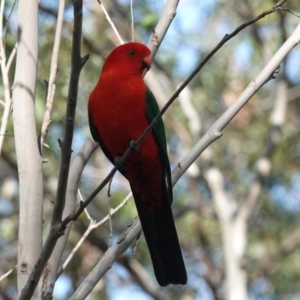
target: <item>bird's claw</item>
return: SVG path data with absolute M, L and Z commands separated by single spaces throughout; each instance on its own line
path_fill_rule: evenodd
M 119 170 L 123 168 L 124 164 L 123 160 L 122 162 L 122 157 L 118 156 L 114 158 L 114 163 L 115 165 Z
M 138 153 L 140 150 L 140 144 L 136 144 L 134 140 L 131 140 L 129 143 L 128 148 L 134 153 Z

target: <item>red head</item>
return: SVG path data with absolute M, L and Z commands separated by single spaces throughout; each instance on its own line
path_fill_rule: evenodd
M 151 61 L 150 56 L 151 52 L 149 48 L 142 44 L 134 42 L 130 42 L 117 47 L 110 53 L 105 62 L 103 68 L 102 73 L 110 72 L 111 71 L 115 71 L 121 75 L 138 75 L 142 76 L 145 69 L 149 69 L 151 65 Z

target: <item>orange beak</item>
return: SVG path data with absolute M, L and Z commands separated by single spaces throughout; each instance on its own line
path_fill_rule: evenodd
M 149 55 L 145 57 L 144 58 L 142 62 L 142 68 L 145 69 L 149 70 L 151 66 L 152 63 L 150 55 Z

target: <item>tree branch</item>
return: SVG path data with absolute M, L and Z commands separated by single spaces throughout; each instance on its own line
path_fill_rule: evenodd
M 98 146 L 92 139 L 88 139 L 88 140 L 82 147 L 78 153 L 75 157 L 71 165 L 69 174 L 66 197 L 66 204 L 64 209 L 63 218 L 74 212 L 77 204 L 77 199 L 76 197 L 80 180 L 81 175 L 84 168 L 91 156 Z M 70 232 L 72 227 L 72 221 L 67 226 L 62 237 L 60 237 L 57 243 L 49 260 L 50 267 L 46 279 L 45 288 L 43 292 L 45 299 L 52 299 L 53 291 L 58 272 L 59 264 Z
M 65 202 L 68 177 L 71 155 L 71 148 L 73 136 L 75 112 L 77 101 L 78 85 L 80 72 L 88 58 L 88 55 L 82 58 L 80 53 L 81 41 L 82 15 L 82 0 L 73 0 L 74 14 L 74 25 L 72 51 L 72 66 L 67 106 L 66 119 L 64 137 L 62 145 L 62 150 L 61 165 L 58 185 L 55 205 L 51 223 L 51 228 L 46 241 L 40 254 L 35 256 L 38 257 L 35 267 L 31 273 L 30 277 L 21 293 L 20 300 L 25 300 L 30 299 L 38 283 L 47 262 L 56 244 L 58 238 L 62 235 L 65 228 L 61 226 L 61 220 Z
M 283 44 L 263 70 L 249 85 L 246 89 L 238 98 L 234 104 L 228 108 L 225 112 L 213 125 L 201 140 L 196 144 L 188 155 L 184 157 L 184 158 L 172 172 L 172 182 L 174 186 L 178 180 L 202 152 L 207 147 L 214 141 L 221 136 L 221 132 L 225 127 L 234 117 L 237 113 L 249 100 L 256 91 L 272 77 L 274 72 L 285 57 L 300 41 L 300 23 L 287 41 Z M 141 226 L 139 221 L 135 220 L 133 224 L 130 225 L 116 244 L 108 249 L 102 258 L 70 298 L 70 300 L 75 300 L 84 299 L 90 293 L 93 288 L 106 272 L 110 269 L 112 264 L 117 258 L 117 257 L 127 249 L 141 232 Z
M 183 172 L 187 171 L 182 165 L 188 166 L 215 140 L 222 136 L 222 131 L 227 125 L 242 108 L 261 87 L 272 78 L 274 73 L 278 68 L 280 64 L 283 60 L 294 47 L 299 43 L 300 39 L 300 23 L 288 39 L 280 48 L 265 67 L 260 73 L 248 86 L 238 98 L 235 103 L 228 108 L 222 115 L 213 125 L 203 137 L 195 146 L 188 156 L 182 161 L 182 164 L 178 165 L 174 171 L 174 178 L 176 182 Z
M 97 0 L 98 4 L 99 3 L 102 10 L 108 22 L 111 26 L 113 30 L 117 37 L 120 44 L 124 44 L 124 42 L 121 37 L 113 22 L 110 17 L 106 9 L 100 0 Z
M 12 101 L 11 96 L 10 88 L 9 75 L 10 64 L 7 64 L 6 58 L 5 43 L 5 33 L 3 36 L 3 25 L 4 15 L 5 1 L 1 1 L 0 8 L 0 59 L 0 63 L 4 93 L 4 109 L 3 114 L 1 119 L 0 136 L 0 155 L 1 157 L 1 152 L 7 126 Z
M 135 146 L 138 146 L 146 136 L 150 133 L 154 126 L 179 95 L 181 92 L 190 82 L 215 53 L 228 41 L 241 31 L 243 29 L 269 14 L 279 9 L 277 4 L 271 9 L 264 12 L 252 20 L 245 23 L 241 25 L 234 31 L 230 34 L 225 36 L 222 40 L 206 57 L 196 68 L 192 73 L 176 91 L 166 104 L 161 110 L 159 114 L 154 118 L 152 122 L 138 139 L 134 143 Z M 104 187 L 110 180 L 117 170 L 117 167 L 115 166 L 101 183 L 91 194 L 85 201 L 81 203 L 80 207 L 72 214 L 62 221 L 62 226 L 64 226 L 72 220 L 76 220 L 83 211 L 94 198 Z M 215 125 L 220 125 L 222 123 L 223 129 L 228 123 L 235 115 L 241 108 L 245 103 L 240 107 L 237 104 L 230 109 L 235 111 L 234 115 L 227 110 L 224 114 L 228 114 L 227 118 L 222 118 L 222 122 L 217 122 L 219 123 Z M 216 132 L 211 132 L 211 131 L 205 135 L 204 138 L 209 134 L 213 133 L 212 135 L 213 139 L 208 139 L 210 140 L 208 144 L 202 149 L 200 153 L 193 157 L 193 161 L 186 165 L 189 167 L 196 159 L 207 146 L 222 135 L 220 134 L 216 136 Z M 125 162 L 132 151 L 128 148 L 122 156 L 120 160 L 121 164 Z M 255 89 L 255 84 L 251 97 L 259 88 Z M 182 170 L 182 172 L 176 171 L 182 175 L 187 169 Z M 224 119 L 228 121 L 224 125 L 223 123 Z M 268 80 L 272 74 L 273 74 L 275 70 L 269 75 Z M 287 0 L 283 0 L 279 3 L 283 3 Z M 209 141 L 207 140 L 206 139 L 205 143 Z M 247 98 L 247 102 L 248 100 L 251 98 Z M 180 165 L 179 169 L 182 167 Z
M 175 17 L 178 4 L 179 4 L 179 0 L 168 0 L 165 5 L 164 10 L 160 19 L 156 27 L 153 31 L 153 35 L 148 42 L 148 46 L 151 51 L 151 58 L 153 59 L 156 53 L 166 34 L 171 23 Z
M 46 138 L 48 130 L 51 120 L 51 115 L 53 106 L 53 102 L 55 91 L 55 81 L 58 70 L 57 64 L 59 52 L 61 37 L 62 29 L 64 20 L 65 0 L 61 0 L 59 3 L 58 13 L 56 25 L 56 29 L 54 42 L 52 55 L 51 59 L 50 72 L 47 88 L 47 97 L 46 102 L 45 111 L 42 124 L 41 129 L 39 141 L 40 150 L 41 154 L 44 141 Z

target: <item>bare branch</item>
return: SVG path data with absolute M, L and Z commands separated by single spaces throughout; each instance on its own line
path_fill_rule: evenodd
M 61 0 L 59 3 L 58 14 L 57 18 L 56 29 L 53 47 L 52 55 L 51 60 L 49 80 L 48 81 L 47 96 L 44 116 L 41 128 L 39 143 L 40 147 L 40 151 L 42 154 L 42 149 L 44 141 L 46 138 L 48 130 L 51 120 L 51 116 L 55 91 L 55 81 L 58 70 L 57 64 L 59 52 L 61 37 L 62 30 L 64 18 L 65 0 Z
M 176 13 L 176 10 L 179 3 L 179 0 L 168 0 L 165 5 L 164 10 L 160 19 L 156 27 L 153 31 L 153 37 L 151 37 L 148 43 L 148 46 L 151 51 L 151 58 L 153 59 L 165 35 L 166 34 L 171 23 L 175 17 Z
M 0 277 L 0 282 L 7 277 L 15 270 L 17 266 L 16 267 L 9 270 L 1 276 Z
M 100 6 L 103 11 L 106 18 L 108 22 L 111 26 L 118 39 L 120 43 L 120 44 L 124 44 L 124 42 L 121 37 L 117 29 L 116 28 L 116 27 L 112 21 L 107 11 L 104 6 L 100 0 L 97 0 L 100 5 Z
M 300 40 L 300 23 L 289 38 L 281 47 L 262 71 L 251 83 L 235 102 L 213 125 L 203 138 L 195 145 L 191 151 L 178 165 L 172 173 L 172 182 L 174 186 L 178 180 L 201 153 L 209 145 L 221 135 L 220 133 L 241 108 L 246 104 L 254 93 L 264 84 L 268 81 L 281 62 Z M 122 235 L 117 244 L 109 248 L 99 262 L 71 297 L 70 300 L 80 299 L 84 299 L 111 266 L 118 256 L 126 250 L 131 245 L 134 240 L 141 232 L 141 228 L 140 223 L 135 220 Z
M 155 125 L 162 116 L 179 95 L 181 92 L 190 82 L 214 54 L 228 41 L 242 30 L 256 21 L 277 10 L 276 5 L 271 9 L 264 12 L 252 20 L 241 25 L 234 31 L 230 35 L 226 35 L 222 40 L 206 57 L 196 68 L 192 73 L 176 91 L 152 122 L 143 133 L 135 142 L 135 146 L 138 146 L 142 141 L 151 131 Z M 75 212 L 62 221 L 62 226 L 64 226 L 72 220 L 76 220 L 85 208 L 103 188 L 110 180 L 117 170 L 116 165 L 101 183 L 81 205 Z M 201 152 L 194 153 L 193 160 L 185 164 L 187 168 L 182 170 L 182 166 L 177 167 L 180 170 L 175 173 L 180 175 L 176 181 L 196 159 L 208 145 L 221 136 L 221 131 L 217 134 L 214 127 L 199 141 L 201 148 L 200 147 Z M 253 92 L 245 102 L 245 103 L 238 102 L 223 114 L 224 117 L 225 113 L 227 116 L 220 119 L 218 123 L 214 123 L 216 127 L 222 124 L 222 130 L 228 123 L 250 98 L 260 87 L 253 84 L 253 88 L 249 87 L 246 93 Z M 120 159 L 120 164 L 124 163 L 132 151 L 128 148 Z M 269 76 L 264 82 L 268 81 L 275 70 L 275 68 L 269 75 Z M 223 123 L 224 119 L 228 122 Z M 282 0 L 280 3 L 286 2 Z M 285 55 L 291 50 L 290 48 L 289 50 Z
M 249 21 L 244 23 L 238 27 L 230 34 L 226 34 L 222 40 L 218 44 L 203 60 L 195 69 L 190 75 L 181 85 L 176 91 L 166 104 L 161 110 L 159 114 L 154 118 L 152 122 L 140 137 L 135 141 L 135 145 L 138 145 L 144 138 L 153 128 L 154 126 L 166 111 L 179 95 L 181 92 L 199 72 L 203 67 L 210 59 L 225 43 L 231 39 L 241 31 L 247 27 L 268 15 L 274 12 L 280 8 L 280 6 L 287 0 L 281 0 L 272 8 L 262 13 L 253 19 Z M 272 72 L 269 76 L 270 76 L 275 72 L 274 68 Z M 255 88 L 255 81 L 253 82 L 253 87 Z M 268 77 L 268 78 L 264 80 L 268 80 L 272 77 Z M 231 119 L 228 119 L 228 123 L 229 121 Z M 298 41 L 294 46 L 299 42 Z M 257 89 L 255 89 L 256 93 Z M 226 123 L 224 126 L 228 124 Z M 278 67 L 279 63 L 277 66 Z
M 127 204 L 133 193 L 129 193 L 125 198 L 117 207 L 110 209 L 110 213 L 105 216 L 101 221 L 97 222 L 90 217 L 87 211 L 86 212 L 88 217 L 90 221 L 90 223 L 87 229 L 84 234 L 73 249 L 72 251 L 66 260 L 63 264 L 61 269 L 58 273 L 58 276 L 60 276 L 74 256 L 77 251 L 80 247 L 86 238 L 87 238 L 91 231 L 99 227 L 107 221 L 117 212 L 123 207 Z
M 82 68 L 90 56 L 81 57 L 81 41 L 82 19 L 82 0 L 73 0 L 74 12 L 74 29 L 73 34 L 72 57 L 72 69 L 69 87 L 67 109 L 65 123 L 64 137 L 61 150 L 62 150 L 61 165 L 58 184 L 57 195 L 51 225 L 54 226 L 61 222 L 62 215 L 64 207 L 70 163 L 72 150 L 71 149 L 72 144 L 77 100 L 79 77 Z
M 41 255 L 36 255 L 37 259 L 34 270 L 31 272 L 30 277 L 21 293 L 20 300 L 30 299 L 37 285 L 48 260 L 56 244 L 57 240 L 63 233 L 65 226 L 61 228 L 61 220 L 65 203 L 67 185 L 71 154 L 72 153 L 71 148 L 73 136 L 74 125 L 74 121 L 77 99 L 79 76 L 81 70 L 88 58 L 88 55 L 82 58 L 80 50 L 81 46 L 82 16 L 82 0 L 73 0 L 74 14 L 74 25 L 72 51 L 72 66 L 67 107 L 65 127 L 64 137 L 62 145 L 62 152 L 60 173 L 59 178 L 55 205 L 51 223 L 51 228 L 46 241 L 42 249 Z M 27 206 L 31 208 L 35 206 Z
M 297 14 L 288 9 L 280 7 L 282 8 L 279 9 L 287 12 L 298 18 L 300 18 L 300 15 Z
M 3 114 L 1 119 L 0 136 L 0 156 L 7 126 L 11 105 L 11 96 L 9 78 L 9 67 L 8 69 L 6 63 L 5 40 L 5 36 L 3 36 L 3 27 L 4 13 L 5 1 L 1 1 L 0 8 L 0 19 L 1 17 L 0 24 L 0 63 L 4 93 L 4 109 Z
M 77 200 L 76 196 L 82 172 L 86 164 L 90 158 L 92 154 L 98 146 L 95 142 L 90 139 L 89 138 L 75 157 L 71 165 L 70 169 L 68 182 L 66 199 L 66 203 L 63 215 L 64 219 L 75 210 L 77 204 Z M 61 274 L 61 272 L 58 272 L 59 265 L 69 234 L 71 230 L 72 222 L 70 222 L 67 226 L 62 237 L 58 241 L 54 250 L 49 260 L 50 267 L 46 281 L 44 295 L 50 299 L 51 299 L 55 282 L 57 277 L 57 273 Z
M 15 57 L 17 51 L 17 47 L 18 45 L 16 41 L 14 48 L 13 48 L 11 53 L 7 61 L 6 67 L 7 71 L 8 72 L 9 72 L 11 65 Z
M 117 243 L 108 249 L 99 262 L 95 267 L 88 275 L 83 282 L 69 299 L 72 300 L 85 299 L 86 297 L 91 291 L 98 282 L 103 276 L 111 267 L 117 257 L 121 254 L 130 246 L 132 242 L 137 236 L 141 234 L 141 228 L 140 223 L 138 218 L 136 218 L 131 225 L 129 225 L 126 231 L 122 235 L 119 239 Z
M 111 210 L 112 212 L 111 203 L 111 193 L 110 193 L 112 182 L 114 177 L 112 177 L 108 185 L 108 202 L 109 214 L 108 212 L 109 220 L 109 224 L 110 232 L 108 246 L 112 246 L 111 245 L 113 234 L 113 230 L 112 219 Z
M 130 0 L 130 4 L 131 18 L 131 30 L 132 38 L 132 42 L 134 42 L 134 17 L 133 4 L 133 0 Z
M 215 140 L 222 136 L 222 131 L 226 126 L 234 117 L 239 111 L 251 98 L 266 82 L 268 82 L 278 68 L 280 64 L 283 60 L 294 47 L 299 43 L 300 39 L 300 23 L 288 39 L 280 48 L 265 67 L 260 73 L 248 86 L 244 91 L 238 98 L 235 103 L 228 108 L 203 137 L 195 146 L 190 153 L 174 171 L 174 178 L 176 182 L 182 174 L 187 169 L 183 167 L 184 165 L 188 166 Z

